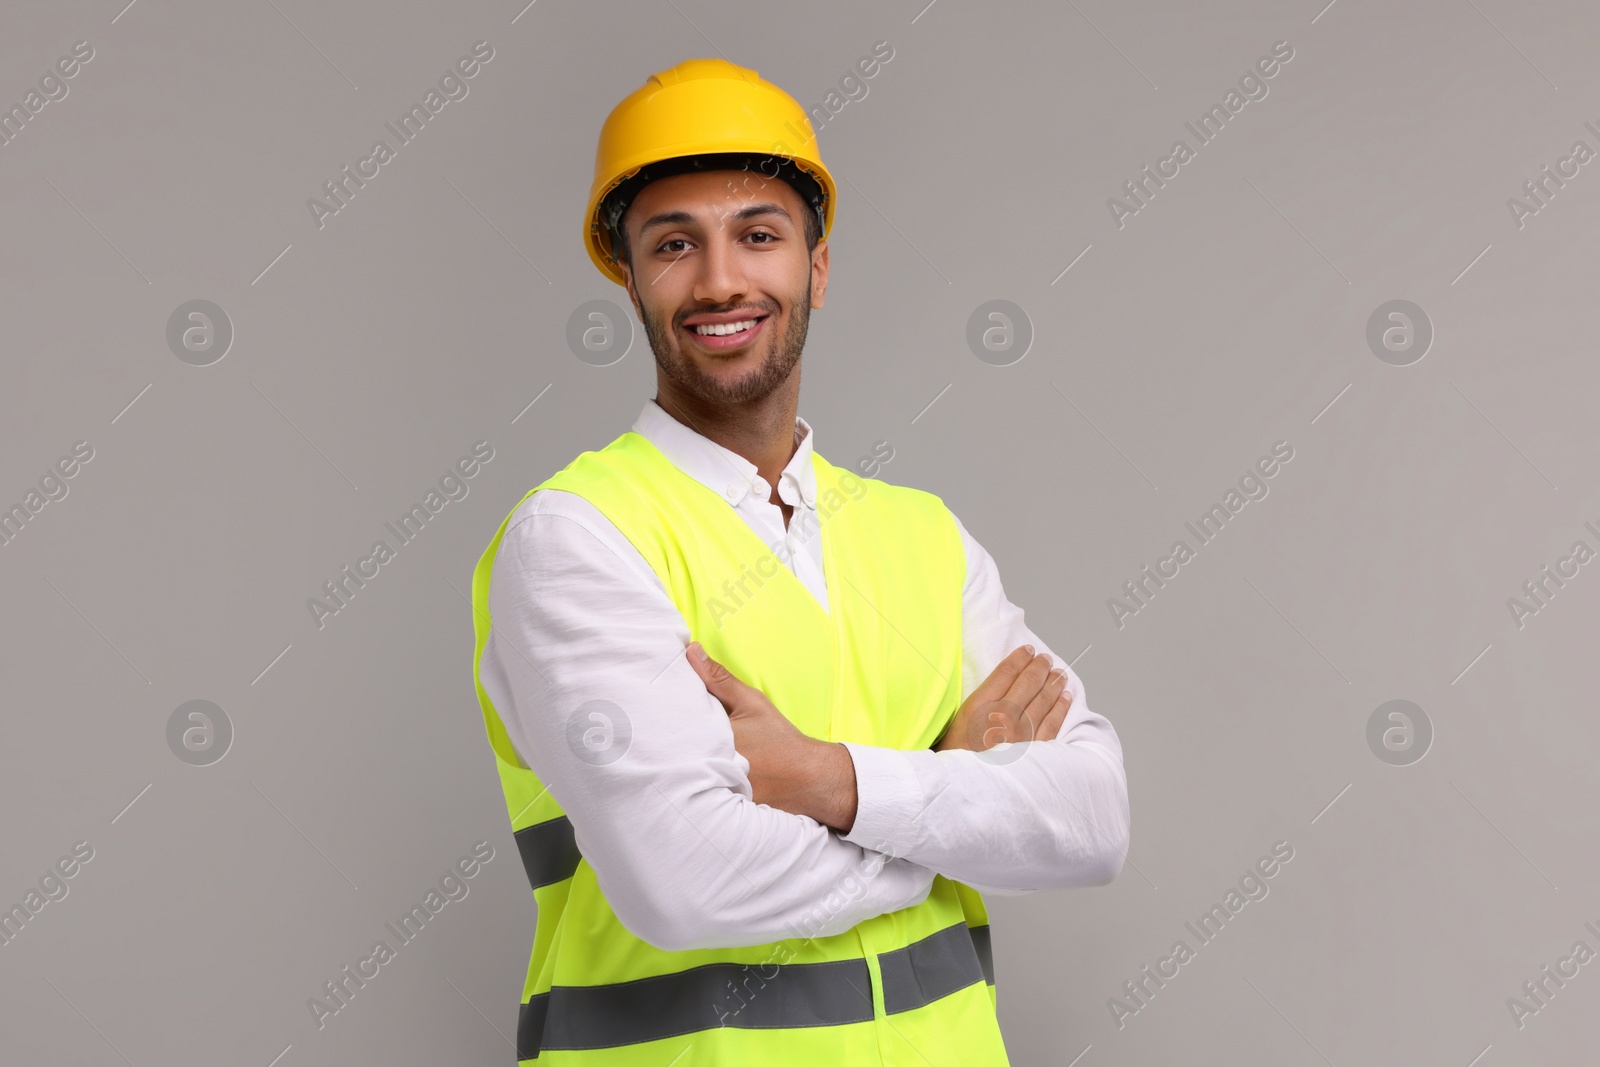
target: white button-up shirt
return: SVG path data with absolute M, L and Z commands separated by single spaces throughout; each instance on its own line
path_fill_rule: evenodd
M 1027 742 L 1017 758 L 983 758 L 973 751 L 906 751 L 846 742 L 856 773 L 858 808 L 851 832 L 842 835 L 812 819 L 756 803 L 725 712 L 686 660 L 689 627 L 648 562 L 599 510 L 577 494 L 544 488 L 523 501 L 510 518 L 493 566 L 489 600 L 494 625 L 481 658 L 480 677 L 519 755 L 547 787 L 573 824 L 577 844 L 617 916 L 638 936 L 667 950 L 755 945 L 803 935 L 826 936 L 926 899 L 935 872 L 996 895 L 1106 883 L 1120 872 L 1127 850 L 1130 818 L 1121 746 L 1111 722 L 1088 709 L 1081 679 L 1067 668 L 1072 707 L 1055 740 Z M 649 399 L 633 427 L 681 470 L 721 495 L 828 609 L 812 454 L 815 436 L 806 421 L 796 418 L 796 451 L 779 476 L 778 496 L 794 508 L 788 527 L 756 465 L 679 422 Z M 963 699 L 1016 647 L 1029 643 L 1065 667 L 1004 594 L 994 561 L 958 521 L 968 563 L 962 599 Z M 610 726 L 626 753 L 601 767 L 572 737 L 578 707 L 596 699 L 611 702 L 625 721 Z

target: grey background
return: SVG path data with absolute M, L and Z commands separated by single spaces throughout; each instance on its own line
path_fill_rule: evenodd
M 650 73 L 689 57 L 726 54 L 816 107 L 862 54 L 887 39 L 895 56 L 818 134 L 841 188 L 827 307 L 813 316 L 801 405 L 824 455 L 844 465 L 891 441 L 885 479 L 937 491 L 998 560 L 1010 596 L 1074 667 L 1123 740 L 1134 816 L 1129 865 L 1110 887 L 991 900 L 1002 1023 L 1016 1064 L 1565 1064 L 1593 1047 L 1600 978 L 1589 964 L 1519 1029 L 1506 1002 L 1600 922 L 1591 676 L 1600 568 L 1590 563 L 1520 628 L 1506 602 L 1598 524 L 1594 291 L 1600 164 L 1589 164 L 1519 229 L 1505 202 L 1600 123 L 1599 8 L 1499 0 L 1006 4 L 461 3 L 112 2 L 8 5 L 0 38 L 0 103 L 15 103 L 79 39 L 96 55 L 0 154 L 5 389 L 0 394 L 0 500 L 9 508 L 79 439 L 96 455 L 0 555 L 5 707 L 0 744 L 0 896 L 8 907 L 80 839 L 95 855 L 0 955 L 0 1008 L 8 1063 L 505 1063 L 535 920 L 471 688 L 470 568 L 501 518 L 531 485 L 629 426 L 655 379 L 642 331 L 621 361 L 599 369 L 567 349 L 567 316 L 589 299 L 626 300 L 587 260 L 578 237 L 600 121 Z M 496 852 L 470 887 L 320 1032 L 305 1004 L 481 838 Z M 482 438 L 496 457 L 347 607 L 318 630 L 305 603 Z M 481 39 L 496 51 L 469 87 L 321 230 L 305 205 Z M 1280 839 L 1296 850 L 1269 887 L 1120 1029 L 1107 1004 Z M 1281 39 L 1295 55 L 1228 127 L 1119 230 L 1106 204 Z M 1223 532 L 1120 629 L 1106 604 L 1281 439 L 1295 455 Z M 206 368 L 179 361 L 164 339 L 169 314 L 194 298 L 223 307 L 235 331 L 230 352 Z M 967 349 L 967 316 L 991 298 L 1022 306 L 1035 333 L 1025 359 L 997 368 Z M 1394 298 L 1423 307 L 1436 337 L 1419 363 L 1391 367 L 1366 346 L 1368 316 Z M 1424 760 L 1392 767 L 1367 748 L 1368 716 L 1395 698 L 1416 702 L 1435 732 Z M 167 748 L 168 716 L 197 698 L 224 708 L 235 734 L 225 759 L 193 767 Z

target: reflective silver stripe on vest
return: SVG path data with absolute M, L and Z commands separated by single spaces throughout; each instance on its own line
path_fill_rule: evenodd
M 521 1005 L 517 1042 L 519 1059 L 535 1059 L 542 1050 L 589 1050 L 624 1046 L 725 1026 L 754 1029 L 826 1026 L 870 1021 L 874 1017 L 869 972 L 865 958 L 816 963 L 752 965 L 717 963 L 635 981 L 595 986 L 556 986 Z M 878 954 L 886 1014 L 916 1009 L 975 983 L 992 980 L 988 925 L 969 929 L 963 920 L 901 949 Z
M 995 980 L 990 926 L 986 924 L 970 928 L 970 934 L 981 965 L 986 984 L 995 985 Z
M 885 1009 L 887 1015 L 916 1009 L 973 984 L 986 980 L 968 925 L 963 920 L 898 950 L 879 954 Z
M 753 965 L 718 963 L 634 981 L 596 986 L 557 986 L 522 1005 L 518 1025 L 517 1053 L 520 1059 L 536 1058 L 542 1050 L 589 1050 L 631 1045 L 724 1026 L 758 1029 L 828 1026 L 869 1021 L 874 1018 L 869 972 L 865 958 L 813 963 Z
M 533 889 L 561 881 L 573 875 L 582 857 L 575 841 L 574 829 L 568 817 L 562 816 L 516 830 L 514 836 L 526 871 Z

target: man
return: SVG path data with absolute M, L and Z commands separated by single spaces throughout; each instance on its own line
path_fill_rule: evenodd
M 538 485 L 509 515 L 479 561 L 473 584 L 478 695 L 539 914 L 516 1043 L 520 1062 L 546 1064 L 1005 1064 L 983 894 L 1109 883 L 1127 853 L 1129 814 L 1120 743 L 1109 721 L 1087 709 L 1081 681 L 1029 629 L 1002 589 L 994 563 L 935 495 L 858 476 L 823 459 L 797 406 L 809 310 L 824 306 L 835 191 L 799 104 L 755 73 L 722 60 L 691 60 L 657 74 L 610 113 L 602 132 L 584 237 L 596 265 L 629 292 L 657 362 L 657 392 L 629 431 Z

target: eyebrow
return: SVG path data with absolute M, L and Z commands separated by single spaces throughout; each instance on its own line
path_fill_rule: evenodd
M 793 217 L 784 207 L 776 203 L 767 202 L 750 204 L 726 217 L 739 223 L 758 216 L 776 215 L 793 224 Z M 693 225 L 698 220 L 688 212 L 680 210 L 659 212 L 645 220 L 640 231 L 641 238 L 654 227 L 669 225 Z

